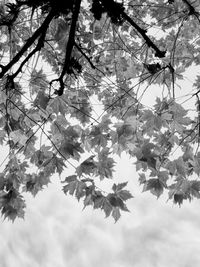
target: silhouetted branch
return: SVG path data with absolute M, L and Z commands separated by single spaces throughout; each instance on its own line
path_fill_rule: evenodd
M 181 0 L 188 6 L 189 10 L 189 15 L 192 15 L 196 13 L 195 8 L 190 4 L 191 3 L 186 0 Z
M 3 66 L 1 66 L 2 71 L 0 73 L 0 78 L 1 78 L 11 69 L 14 64 L 18 62 L 23 55 L 28 49 L 35 41 L 44 31 L 45 33 L 48 26 L 53 18 L 55 14 L 53 10 L 51 10 L 40 27 L 36 30 L 34 34 L 29 38 L 21 49 L 13 58 L 7 65 Z
M 166 51 L 161 51 L 152 41 L 147 35 L 146 33 L 147 31 L 146 30 L 141 28 L 138 24 L 134 22 L 132 18 L 125 12 L 123 6 L 113 0 L 101 0 L 103 7 L 108 14 L 111 18 L 111 21 L 115 21 L 120 23 L 124 22 L 121 20 L 123 19 L 130 23 L 138 32 L 146 42 L 148 46 L 152 48 L 156 53 L 155 52 L 155 56 L 161 58 L 165 57 Z
M 78 46 L 75 42 L 74 45 L 78 50 L 86 59 L 89 63 L 92 68 L 95 69 L 96 69 L 96 68 L 90 59 L 83 51 L 80 47 L 81 46 Z
M 146 34 L 146 30 L 143 29 L 137 24 L 123 11 L 122 10 L 122 15 L 124 19 L 130 23 L 140 34 L 146 42 L 148 46 L 152 48 L 156 53 L 155 52 L 155 56 L 161 58 L 165 57 L 166 51 L 161 51 L 152 41 Z
M 78 17 L 80 10 L 80 8 L 81 0 L 75 0 L 74 8 L 72 16 L 72 20 L 69 34 L 68 38 L 68 42 L 66 47 L 66 51 L 64 64 L 62 72 L 60 76 L 61 80 L 63 78 L 66 72 L 68 72 L 70 64 L 71 54 L 73 49 L 75 36 L 76 26 L 76 22 L 77 24 Z
M 45 30 L 44 28 L 44 31 L 43 31 L 41 36 L 39 37 L 38 42 L 36 46 L 28 55 L 22 62 L 17 70 L 12 76 L 13 79 L 21 72 L 23 67 L 33 55 L 37 52 L 41 50 L 41 49 L 44 45 L 44 40 L 48 26 L 48 24 Z

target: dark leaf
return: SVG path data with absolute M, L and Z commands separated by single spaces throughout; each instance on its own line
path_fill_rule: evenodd
M 64 181 L 62 182 L 65 183 L 65 182 L 69 183 L 73 182 L 77 180 L 77 176 L 75 175 L 71 175 L 67 177 L 66 177 Z
M 151 191 L 152 195 L 153 193 L 158 199 L 163 192 L 163 187 L 164 187 L 162 183 L 159 179 L 153 178 L 154 179 L 150 179 L 145 182 L 143 189 L 143 191 L 149 191 L 147 190 Z
M 95 210 L 96 209 L 101 208 L 102 210 L 105 199 L 106 198 L 102 195 L 98 195 L 94 197 L 93 198 L 93 204 L 94 202 L 93 206 Z
M 122 190 L 118 192 L 117 195 L 124 201 L 126 201 L 134 197 L 132 195 L 128 190 Z
M 68 185 L 63 186 L 63 190 L 65 194 L 70 193 L 68 194 L 73 195 L 77 187 L 77 181 L 73 181 L 67 184 Z
M 106 217 L 110 216 L 111 213 L 113 208 L 108 199 L 104 197 L 103 205 L 102 206 L 103 211 L 104 210 Z
M 179 205 L 180 206 L 183 202 L 184 198 L 185 200 L 184 194 L 179 193 L 175 193 L 177 194 L 174 194 L 174 198 L 173 199 L 174 203 Z
M 124 187 L 126 187 L 128 182 L 123 182 L 125 183 L 116 184 L 118 185 L 115 184 L 113 185 L 112 190 L 115 192 L 121 191 Z
M 114 218 L 115 222 L 117 222 L 121 216 L 119 207 L 115 207 L 112 212 L 112 217 Z

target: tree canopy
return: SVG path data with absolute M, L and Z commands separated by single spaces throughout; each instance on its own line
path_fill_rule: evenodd
M 182 95 L 179 81 L 183 80 L 185 71 L 200 64 L 200 6 L 198 1 L 182 0 L 75 0 L 68 1 L 54 0 L 3 0 L 0 7 L 0 144 L 9 148 L 9 152 L 1 167 L 6 163 L 0 175 L 0 208 L 3 216 L 13 221 L 17 217 L 24 217 L 25 207 L 24 192 L 30 192 L 34 196 L 48 184 L 53 174 L 61 175 L 67 172 L 67 166 L 73 166 L 74 173 L 62 179 L 64 193 L 72 195 L 83 202 L 84 206 L 92 205 L 94 209 L 102 209 L 107 217 L 111 215 L 116 222 L 120 217 L 121 211 L 129 211 L 126 203 L 133 195 L 126 189 L 127 181 L 116 183 L 113 171 L 115 164 L 114 156 L 126 152 L 135 162 L 139 181 L 144 191 L 149 191 L 158 198 L 166 191 L 173 202 L 180 205 L 185 201 L 200 197 L 200 153 L 199 149 L 200 135 L 200 79 L 198 75 L 186 94 Z M 114 178 L 111 192 L 104 192 L 95 181 Z M 143 102 L 145 94 L 153 91 L 155 87 L 159 87 L 160 91 L 152 105 Z M 184 105 L 189 102 L 189 108 Z

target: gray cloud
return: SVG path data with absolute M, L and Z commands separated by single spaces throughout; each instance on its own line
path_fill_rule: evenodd
M 18 220 L 13 224 L 9 222 L 1 222 L 0 239 L 1 237 L 0 249 L 1 267 L 9 267 L 13 266 L 18 267 L 76 267 L 122 267 L 199 267 L 200 263 L 200 223 L 199 202 L 186 203 L 181 209 L 166 201 L 167 197 L 165 196 L 159 200 L 147 193 L 141 194 L 141 189 L 137 184 L 135 171 L 133 166 L 124 169 L 122 165 L 117 172 L 117 180 L 130 180 L 129 185 L 130 190 L 134 192 L 135 198 L 128 202 L 131 213 L 125 213 L 116 225 L 111 218 L 105 219 L 104 214 L 89 207 L 82 211 L 83 206 L 74 199 L 66 196 L 60 192 L 60 185 L 56 182 L 50 185 L 48 189 L 42 192 L 34 199 L 29 195 L 27 195 L 27 212 L 25 220 Z

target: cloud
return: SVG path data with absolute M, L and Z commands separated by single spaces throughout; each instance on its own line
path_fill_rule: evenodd
M 0 246 L 1 267 L 9 267 L 13 266 L 18 267 L 76 267 L 122 267 L 199 267 L 200 261 L 199 246 L 200 248 L 200 223 L 199 202 L 186 203 L 181 209 L 169 202 L 166 203 L 166 196 L 158 200 L 153 196 L 148 193 L 141 193 L 142 188 L 138 186 L 134 167 L 130 163 L 129 168 L 123 167 L 128 165 L 117 166 L 117 179 L 123 181 L 130 180 L 128 185 L 130 190 L 134 192 L 135 198 L 129 201 L 128 206 L 132 213 L 125 213 L 117 224 L 114 223 L 112 218 L 105 219 L 102 212 L 89 207 L 82 211 L 83 205 L 77 202 L 74 198 L 64 195 L 60 190 L 60 184 L 56 179 L 47 189 L 40 193 L 33 199 L 30 195 L 26 194 L 27 204 L 27 211 L 25 220 L 18 220 L 13 224 L 6 221 L 1 223 L 0 237 L 1 241 Z M 126 164 L 123 159 L 120 164 Z

